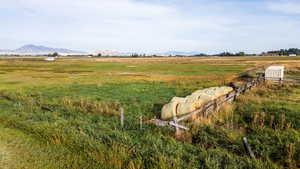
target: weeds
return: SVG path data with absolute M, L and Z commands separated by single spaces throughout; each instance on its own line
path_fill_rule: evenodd
M 76 100 L 68 98 L 64 98 L 62 101 L 62 105 L 67 109 L 73 110 L 75 111 L 79 111 L 83 113 L 94 114 L 102 114 L 119 115 L 119 114 L 118 110 L 120 109 L 120 105 L 116 103 L 112 103 L 98 102 L 85 99 Z
M 8 139 L 6 143 L 12 142 L 15 138 L 8 136 L 17 133 L 15 145 L 21 147 L 24 154 L 31 158 L 26 163 L 27 157 L 20 161 L 19 168 L 48 168 L 127 168 L 134 169 L 157 168 L 165 169 L 170 168 L 270 168 L 300 168 L 300 135 L 299 131 L 300 127 L 299 105 L 293 100 L 298 93 L 299 86 L 293 85 L 287 85 L 279 86 L 268 84 L 259 87 L 239 98 L 238 103 L 231 105 L 227 105 L 216 114 L 213 118 L 201 119 L 196 118 L 197 124 L 193 126 L 191 132 L 181 134 L 181 142 L 176 140 L 171 130 L 146 124 L 140 131 L 139 118 L 142 114 L 144 119 L 150 119 L 157 115 L 162 105 L 166 103 L 174 96 L 184 96 L 197 89 L 223 84 L 236 77 L 231 73 L 239 73 L 249 67 L 248 63 L 259 64 L 251 58 L 235 60 L 195 60 L 187 59 L 180 60 L 176 59 L 157 61 L 130 60 L 97 62 L 81 62 L 74 60 L 51 63 L 24 61 L 5 62 L 0 60 L 0 110 L 0 126 L 5 126 L 10 129 L 0 128 L 1 144 L 4 139 Z M 249 158 L 243 147 L 241 138 L 247 136 L 249 143 L 252 147 L 257 159 Z M 125 126 L 121 130 L 118 114 L 119 107 L 125 108 Z M 110 73 L 107 72 L 130 72 L 126 74 Z M 28 140 L 24 146 L 21 140 Z M 49 156 L 54 158 L 49 160 Z

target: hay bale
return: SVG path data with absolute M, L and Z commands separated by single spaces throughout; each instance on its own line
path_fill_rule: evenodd
M 185 103 L 180 103 L 177 108 L 176 112 L 176 116 L 181 116 L 187 114 L 196 110 L 198 109 L 196 107 L 198 106 L 193 102 L 183 102 Z
M 176 111 L 178 110 L 176 110 L 179 103 L 184 102 L 185 102 L 185 98 L 178 97 L 174 97 L 171 101 L 171 102 L 163 106 L 162 111 L 164 113 L 161 113 L 161 119 L 164 119 L 165 120 L 176 116 Z
M 196 91 L 190 95 L 185 98 L 174 97 L 171 101 L 171 102 L 165 105 L 162 109 L 161 118 L 164 120 L 166 120 L 176 116 L 178 117 L 183 115 L 188 114 L 200 108 L 209 102 L 227 94 L 234 90 L 233 89 L 232 87 L 228 87 L 224 86 L 222 87 L 214 87 Z

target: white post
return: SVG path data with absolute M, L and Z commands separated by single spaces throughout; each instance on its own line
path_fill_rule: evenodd
M 175 132 L 176 137 L 179 136 L 180 132 L 180 130 L 177 124 L 178 124 L 177 121 L 177 117 L 175 116 L 174 115 L 173 120 L 175 125 L 176 133 Z
M 143 123 L 143 118 L 141 114 L 140 119 L 140 129 L 142 129 Z
M 121 126 L 123 129 L 124 125 L 124 109 L 122 108 L 120 108 L 120 120 Z
M 250 146 L 246 137 L 243 137 L 243 139 L 244 145 L 251 158 L 255 158 L 255 156 Z

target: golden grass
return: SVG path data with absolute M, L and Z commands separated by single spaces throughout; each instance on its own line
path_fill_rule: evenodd
M 7 89 L 9 88 L 18 89 L 26 87 L 39 86 L 47 86 L 66 85 L 75 83 L 86 84 L 95 84 L 100 85 L 105 83 L 134 82 L 166 82 L 175 83 L 179 85 L 185 85 L 195 80 L 213 81 L 217 83 L 224 83 L 233 79 L 229 72 L 221 78 L 220 75 L 216 75 L 218 72 L 209 73 L 212 68 L 220 64 L 237 65 L 241 65 L 241 63 L 229 60 L 232 58 L 207 59 L 197 58 L 114 58 L 81 59 L 58 59 L 58 61 L 52 63 L 40 61 L 23 60 L 0 60 L 0 89 Z M 168 65 L 171 69 L 173 65 L 178 67 L 179 70 L 176 69 L 168 70 Z M 209 70 L 203 69 L 202 71 L 202 66 L 207 67 L 207 65 Z M 190 70 L 189 65 L 193 66 L 194 70 Z M 197 75 L 197 71 L 201 74 L 202 73 L 206 75 Z M 199 70 L 195 70 L 198 65 L 199 63 Z M 158 64 L 163 64 L 160 66 L 156 65 Z M 223 81 L 224 78 L 228 80 Z M 111 70 L 109 66 L 112 66 Z
M 13 167 L 10 165 L 14 164 L 12 162 L 10 149 L 9 151 L 8 148 L 2 144 L 0 140 L 0 165 L 1 169 L 9 169 Z
M 76 100 L 68 98 L 64 98 L 62 102 L 63 105 L 68 109 L 73 109 L 78 110 L 81 112 L 91 114 L 100 114 L 115 115 L 119 115 L 119 111 L 120 105 L 116 103 L 111 103 L 99 102 L 86 99 L 80 99 Z
M 233 121 L 234 115 L 233 113 L 235 108 L 233 104 L 228 103 L 223 105 L 222 105 L 219 110 L 208 117 L 203 117 L 202 115 L 196 116 L 195 116 L 192 118 L 193 126 L 215 126 L 217 122 L 218 123 L 221 123 L 227 125 L 224 127 L 233 128 L 232 125 L 231 127 Z

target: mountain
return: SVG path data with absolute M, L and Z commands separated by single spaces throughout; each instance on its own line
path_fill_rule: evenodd
M 52 53 L 56 52 L 59 53 L 84 53 L 84 52 L 67 49 L 61 48 L 52 48 L 43 46 L 31 45 L 26 45 L 24 46 L 23 46 L 19 48 L 14 50 L 14 52 L 21 53 Z
M 0 55 L 45 55 L 52 54 L 56 52 L 60 55 L 87 55 L 88 53 L 80 51 L 73 50 L 61 48 L 54 48 L 43 46 L 29 44 L 21 47 L 14 50 L 0 50 Z M 146 56 L 175 56 L 193 56 L 201 54 L 199 53 L 201 52 L 196 52 L 176 51 L 163 52 L 157 53 L 153 52 L 149 53 L 129 52 L 122 52 L 111 50 L 97 50 L 99 51 L 90 52 L 89 55 L 98 56 L 125 56 L 123 57 L 135 55 L 137 54 L 141 56 L 145 55 Z
M 16 54 L 23 55 L 21 54 L 28 55 L 42 55 L 51 54 L 56 52 L 60 54 L 83 54 L 86 52 L 72 50 L 68 49 L 60 48 L 54 48 L 43 46 L 34 45 L 30 44 L 31 45 L 25 45 L 21 47 L 14 50 L 0 50 L 0 53 L 5 54 Z

